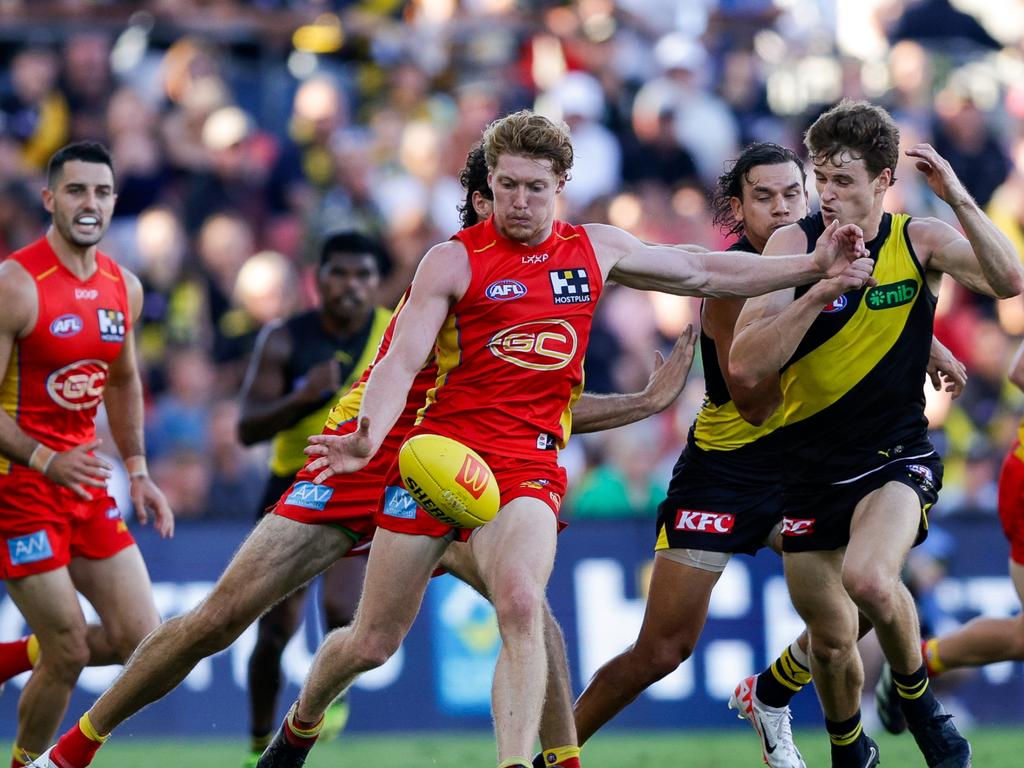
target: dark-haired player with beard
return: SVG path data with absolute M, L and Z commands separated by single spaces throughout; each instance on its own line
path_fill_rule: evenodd
M 172 536 L 175 521 L 163 495 L 148 476 L 145 457 L 142 387 L 137 368 L 132 329 L 143 305 L 140 280 L 97 248 L 111 220 L 117 195 L 110 155 L 103 145 L 77 142 L 60 149 L 50 160 L 42 200 L 53 221 L 44 236 L 0 264 L 0 528 L 0 572 L 8 593 L 34 632 L 21 649 L 10 643 L 3 650 L 5 675 L 22 670 L 11 667 L 11 653 L 37 663 L 21 697 L 12 766 L 23 766 L 46 747 L 64 715 L 71 692 L 84 665 L 121 663 L 159 622 L 145 563 L 106 485 L 112 466 L 96 454 L 95 416 L 100 403 L 105 403 L 110 430 L 129 474 L 131 500 L 142 523 L 152 514 L 161 536 Z M 87 624 L 75 591 L 83 593 L 99 614 L 100 624 Z
M 884 194 L 894 182 L 899 150 L 899 129 L 885 110 L 865 102 L 845 101 L 820 116 L 805 134 L 822 208 L 821 213 L 775 232 L 765 249 L 766 255 L 810 248 L 824 228 L 838 223 L 859 225 L 874 263 L 872 283 L 858 286 L 838 277 L 748 300 L 741 313 L 729 359 L 731 378 L 747 386 L 778 376 L 783 402 L 782 446 L 784 503 L 783 542 L 785 569 L 790 595 L 811 634 L 810 659 L 817 692 L 824 709 L 834 768 L 865 768 L 879 764 L 878 746 L 862 731 L 859 703 L 864 674 L 856 648 L 860 613 L 872 623 L 891 669 L 900 707 L 930 768 L 964 768 L 971 764 L 971 750 L 931 691 L 921 655 L 918 618 L 913 601 L 898 577 L 908 550 L 927 535 L 927 511 L 936 500 L 942 477 L 942 463 L 928 439 L 922 385 L 929 356 L 934 308 L 943 273 L 976 292 L 999 297 L 1015 296 L 1024 288 L 1024 271 L 1012 246 L 974 202 L 949 165 L 929 144 L 919 144 L 906 151 L 935 194 L 952 208 L 964 234 L 944 222 L 884 211 Z

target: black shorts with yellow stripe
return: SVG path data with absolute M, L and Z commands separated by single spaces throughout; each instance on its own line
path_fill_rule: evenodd
M 920 544 L 927 537 L 928 527 L 927 512 L 937 500 L 943 477 L 943 465 L 937 453 L 933 451 L 930 455 L 897 460 L 844 481 L 828 484 L 806 484 L 787 486 L 784 492 L 785 513 L 782 530 L 783 552 L 798 552 L 834 550 L 844 546 L 849 542 L 851 520 L 857 504 L 869 494 L 891 482 L 898 482 L 911 488 L 918 497 L 921 510 L 918 533 L 914 545 Z
M 685 549 L 752 555 L 768 543 L 773 530 L 782 520 L 782 487 L 780 482 L 757 484 L 737 483 L 716 472 L 704 462 L 684 452 L 675 466 L 666 498 L 658 508 L 656 550 Z

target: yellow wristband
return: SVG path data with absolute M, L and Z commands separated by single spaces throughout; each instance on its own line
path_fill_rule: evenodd
M 148 471 L 146 457 L 143 455 L 135 455 L 126 458 L 124 463 L 130 478 L 147 477 Z
M 28 466 L 46 476 L 46 474 L 52 462 L 58 453 L 40 443 L 35 446 L 28 459 Z

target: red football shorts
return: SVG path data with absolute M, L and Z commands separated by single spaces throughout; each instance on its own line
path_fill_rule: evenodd
M 1024 565 L 1024 450 L 1016 441 L 1009 451 L 1003 463 L 999 481 L 998 498 L 998 511 L 1005 535 L 1010 544 L 1010 557 L 1016 563 Z
M 104 489 L 90 488 L 94 495 L 92 501 L 84 501 L 72 491 L 57 485 L 34 470 L 14 464 L 10 474 L 0 478 L 0 560 L 0 578 L 13 579 L 56 570 L 67 565 L 72 558 L 106 559 L 135 543 L 113 499 Z
M 356 544 L 350 554 L 366 551 L 365 544 L 372 536 L 376 526 L 374 518 L 384 492 L 386 474 L 396 459 L 398 450 L 404 439 L 404 435 L 389 434 L 367 466 L 355 473 L 333 475 L 325 483 L 318 485 L 312 482 L 318 472 L 310 472 L 305 467 L 298 472 L 293 483 L 271 510 L 275 514 L 304 524 L 327 525 L 339 528 L 351 536 Z M 324 434 L 346 435 L 355 430 L 355 420 L 340 425 L 338 430 L 325 429 Z
M 507 458 L 493 454 L 481 453 L 491 470 L 498 485 L 502 506 L 521 496 L 536 498 L 547 504 L 557 518 L 566 487 L 566 472 L 558 465 L 556 451 L 544 452 L 536 459 Z M 402 483 L 397 459 L 388 472 L 384 499 L 377 509 L 376 524 L 381 528 L 401 533 L 439 537 L 454 531 L 456 540 L 466 541 L 474 529 L 454 529 L 437 520 L 414 503 Z

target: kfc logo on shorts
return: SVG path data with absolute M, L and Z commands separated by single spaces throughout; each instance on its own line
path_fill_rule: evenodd
M 787 517 L 783 519 L 783 523 L 781 532 L 783 536 L 798 536 L 807 535 L 813 532 L 814 519 L 796 519 Z
M 63 338 L 71 337 L 79 333 L 83 327 L 83 321 L 78 315 L 72 314 L 65 314 L 53 320 L 50 325 L 49 329 L 52 335 L 56 337 Z
M 527 294 L 527 289 L 525 285 L 517 280 L 507 279 L 503 279 L 491 283 L 487 288 L 485 293 L 488 298 L 495 301 L 506 301 L 521 298 Z
M 124 342 L 126 327 L 124 313 L 118 310 L 110 309 L 98 309 L 97 312 L 101 340 L 108 342 Z
M 677 530 L 695 532 L 715 534 L 727 534 L 732 532 L 735 520 L 734 515 L 726 513 L 716 513 L 703 511 L 678 509 L 675 527 Z
M 108 367 L 104 361 L 92 359 L 72 363 L 50 374 L 46 382 L 46 390 L 52 400 L 65 409 L 73 411 L 80 411 L 98 406 L 101 401 L 107 379 Z
M 822 313 L 827 313 L 829 314 L 838 312 L 844 309 L 847 305 L 848 301 L 845 295 L 840 295 L 822 309 Z

